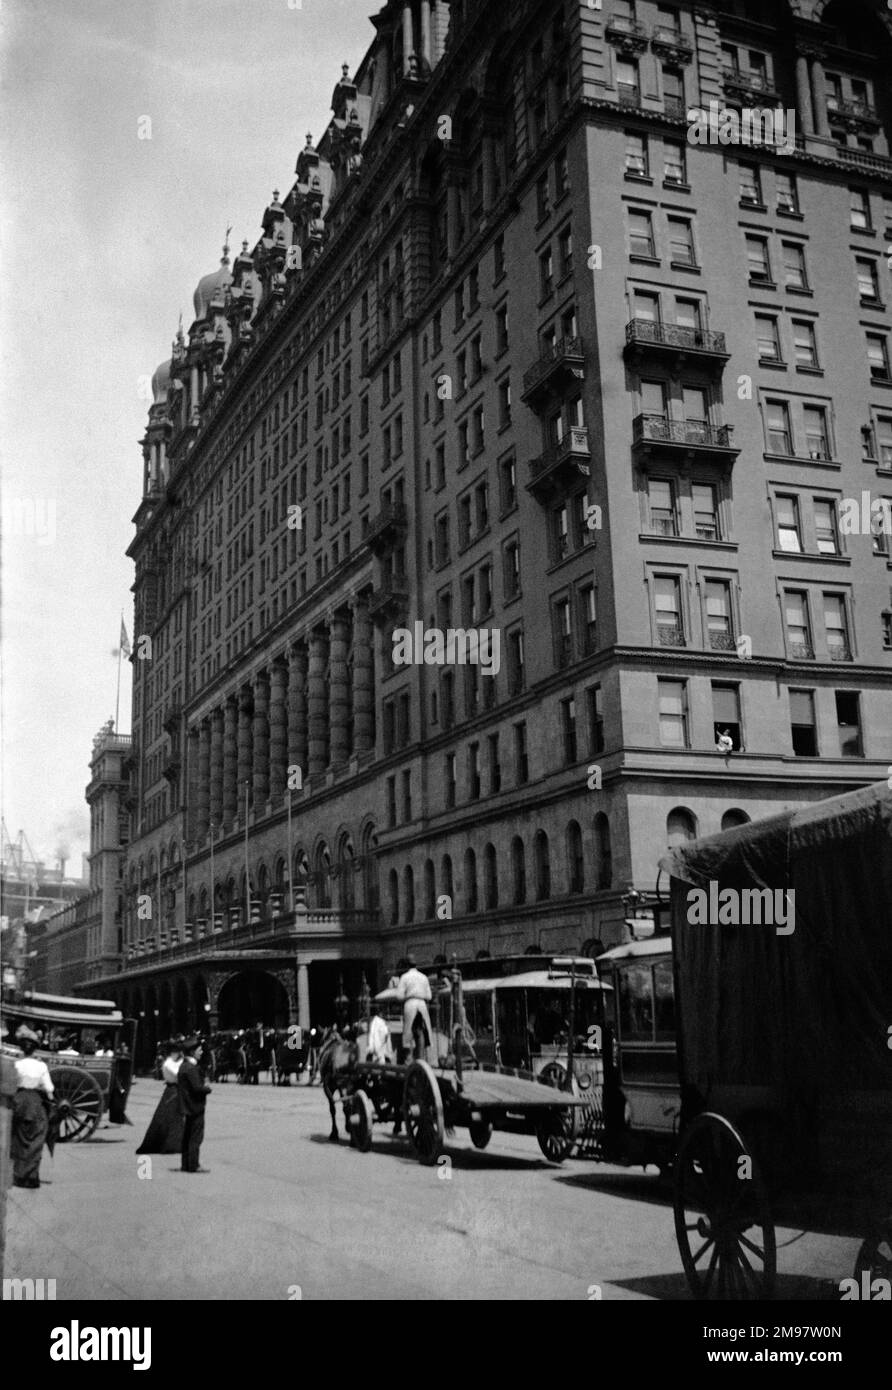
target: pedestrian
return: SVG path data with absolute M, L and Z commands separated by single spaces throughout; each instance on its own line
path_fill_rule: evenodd
M 142 1142 L 137 1150 L 137 1154 L 176 1153 L 181 1151 L 184 1127 L 184 1116 L 180 1101 L 178 1085 L 178 1075 L 183 1059 L 181 1044 L 173 1039 L 167 1047 L 167 1053 L 161 1067 L 162 1079 L 165 1083 L 163 1092 Z
M 373 1002 L 370 1007 L 371 1016 L 369 1027 L 366 1060 L 383 1064 L 394 1061 L 389 1027 L 381 1014 L 380 1006 Z
M 39 1171 L 43 1148 L 49 1128 L 49 1103 L 55 1091 L 46 1063 L 32 1055 L 38 1044 L 37 1034 L 24 1025 L 19 1029 L 16 1040 L 24 1056 L 15 1060 L 17 1088 L 13 1106 L 12 1133 L 13 1179 L 15 1187 L 40 1188 Z
M 309 1071 L 307 1084 L 312 1086 L 318 1075 L 320 1051 L 322 1040 L 322 1032 L 317 1026 L 313 1025 L 309 1028 L 308 1041 L 308 1063 Z
M 406 957 L 407 968 L 400 978 L 397 989 L 397 997 L 403 1002 L 403 1049 L 407 1056 L 413 1050 L 416 1058 L 424 1059 L 427 1047 L 431 1044 L 431 1021 L 427 1003 L 432 999 L 430 982 L 427 976 L 417 968 L 415 957 L 411 954 Z
M 177 1085 L 184 1122 L 181 1152 L 181 1170 L 185 1172 L 204 1173 L 209 1172 L 199 1164 L 200 1148 L 204 1135 L 206 1100 L 211 1090 L 199 1068 L 196 1055 L 200 1045 L 197 1037 L 188 1037 L 182 1044 L 183 1059 L 177 1073 Z

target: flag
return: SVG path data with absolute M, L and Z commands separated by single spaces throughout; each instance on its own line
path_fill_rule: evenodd
M 120 641 L 120 649 L 121 655 L 125 658 L 131 657 L 131 648 L 125 624 L 122 616 L 121 622 Z

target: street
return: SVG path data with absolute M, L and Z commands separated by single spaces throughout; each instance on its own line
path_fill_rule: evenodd
M 135 1083 L 128 1106 L 133 1127 L 101 1126 L 89 1142 L 58 1146 L 53 1160 L 44 1154 L 40 1191 L 9 1190 L 6 1277 L 56 1279 L 56 1299 L 214 1300 L 287 1299 L 687 1299 L 668 1194 L 654 1174 L 572 1159 L 559 1168 L 546 1164 L 533 1137 L 495 1134 L 485 1153 L 474 1150 L 464 1130 L 447 1140 L 449 1162 L 427 1169 L 411 1157 L 407 1142 L 379 1126 L 369 1154 L 329 1142 L 327 1106 L 321 1088 L 215 1085 L 209 1103 L 202 1163 L 212 1171 L 206 1176 L 180 1174 L 178 1155 L 152 1156 L 150 1174 L 135 1152 L 160 1095 L 161 1084 L 145 1077 Z M 827 1297 L 852 1270 L 858 1242 L 778 1229 L 778 1294 L 782 1299 Z

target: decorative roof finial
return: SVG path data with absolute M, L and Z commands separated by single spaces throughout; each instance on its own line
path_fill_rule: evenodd
M 342 66 L 342 81 L 346 83 L 349 77 L 349 64 L 345 62 Z
M 232 230 L 232 226 L 230 223 L 226 229 L 221 264 L 228 265 L 229 261 L 229 237 Z
M 248 241 L 246 238 L 242 243 L 242 254 L 247 256 L 248 250 Z
M 306 148 L 312 148 L 312 133 L 307 131 L 306 136 Z
M 279 200 L 279 191 L 277 188 L 273 190 L 273 203 L 277 204 Z

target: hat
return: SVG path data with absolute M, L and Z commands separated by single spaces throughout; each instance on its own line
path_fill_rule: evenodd
M 200 1045 L 200 1040 L 195 1036 L 191 1036 L 184 1039 L 180 1045 L 180 1049 L 185 1052 L 196 1050 Z
M 39 1043 L 38 1035 L 26 1025 L 22 1024 L 16 1032 L 16 1039 L 19 1041 L 30 1041 L 35 1043 Z
M 417 963 L 415 955 L 412 953 L 408 953 L 406 957 L 406 963 L 408 967 L 415 967 Z

